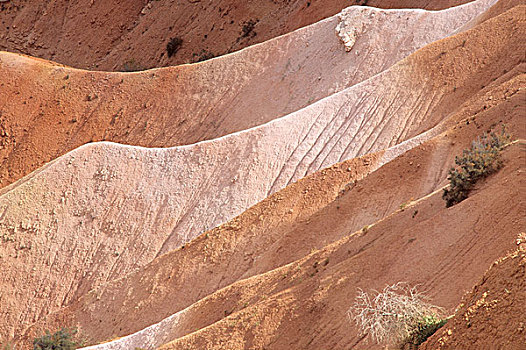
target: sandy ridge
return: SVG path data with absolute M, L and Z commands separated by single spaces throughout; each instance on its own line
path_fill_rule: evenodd
M 354 6 L 340 15 L 351 20 L 351 24 L 359 28 L 352 52 L 346 52 L 335 31 L 341 17 L 337 15 L 310 26 L 232 54 L 195 65 L 186 65 L 135 73 L 90 72 L 59 66 L 53 63 L 7 53 L 0 54 L 0 70 L 4 78 L 0 84 L 0 105 L 2 112 L 0 119 L 0 186 L 4 186 L 28 174 L 51 160 L 88 142 L 107 141 L 150 147 L 164 147 L 195 143 L 259 125 L 307 106 L 314 102 L 362 81 L 380 72 L 424 45 L 448 35 L 490 5 L 494 1 L 480 0 L 457 8 L 436 12 L 409 10 L 390 11 Z
M 264 126 L 239 135 L 250 135 L 250 140 L 240 141 L 236 140 L 235 145 L 241 145 L 243 141 L 246 146 L 245 152 L 254 152 L 253 148 L 273 151 L 273 153 L 266 155 L 258 151 L 254 153 L 260 158 L 265 155 L 273 159 L 280 159 L 276 155 L 276 140 L 271 138 L 282 132 L 289 137 L 293 134 L 301 142 L 291 148 L 284 148 L 283 152 L 286 156 L 281 158 L 283 162 L 297 162 L 298 166 L 278 167 L 270 170 L 275 174 L 266 185 L 261 185 L 262 178 L 251 179 L 250 175 L 261 176 L 261 172 L 254 172 L 239 178 L 234 182 L 253 180 L 260 186 L 253 186 L 249 183 L 243 183 L 252 191 L 257 188 L 263 197 L 272 192 L 275 185 L 279 188 L 307 174 L 332 163 L 342 158 L 348 158 L 376 150 L 380 150 L 396 143 L 398 139 L 403 139 L 409 135 L 417 134 L 433 125 L 434 121 L 425 121 L 432 124 L 418 124 L 426 117 L 421 115 L 413 115 L 409 112 L 417 106 L 427 113 L 435 107 L 440 99 L 440 92 L 433 91 L 434 86 L 432 82 L 427 86 L 408 80 L 403 79 L 404 70 L 411 66 L 411 73 L 415 72 L 414 65 L 410 65 L 406 60 L 404 64 L 398 65 L 393 69 L 357 86 L 361 92 L 377 90 L 378 86 L 386 86 L 388 81 L 398 83 L 398 91 L 407 89 L 407 93 L 414 92 L 416 97 L 412 100 L 406 97 L 401 93 L 393 93 L 391 97 L 384 90 L 382 96 L 387 98 L 379 104 L 380 98 L 372 98 L 370 102 L 366 101 L 365 96 L 357 94 L 352 88 L 336 95 L 330 101 L 326 99 L 290 116 L 268 124 Z M 2 215 L 9 231 L 14 227 L 12 234 L 16 237 L 15 243 L 22 252 L 20 253 L 22 260 L 36 250 L 31 248 L 31 253 L 24 249 L 26 244 L 25 239 L 41 229 L 41 217 L 57 215 L 50 209 L 50 213 L 42 212 L 37 209 L 46 201 L 50 204 L 47 208 L 53 208 L 53 203 L 62 203 L 73 202 L 67 214 L 57 213 L 65 218 L 70 217 L 76 218 L 65 231 L 69 232 L 73 237 L 64 236 L 68 241 L 63 243 L 55 241 L 59 236 L 42 237 L 51 241 L 51 252 L 58 247 L 68 247 L 69 244 L 73 243 L 72 247 L 74 252 L 83 251 L 74 246 L 80 242 L 71 240 L 77 234 L 88 231 L 85 225 L 91 225 L 100 216 L 93 212 L 89 213 L 83 212 L 82 208 L 92 207 L 85 199 L 96 198 L 97 202 L 102 198 L 112 201 L 110 205 L 104 204 L 104 208 L 111 208 L 110 212 L 105 214 L 110 218 L 119 217 L 122 224 L 116 224 L 110 221 L 106 222 L 107 226 L 106 232 L 114 234 L 120 230 L 134 233 L 137 237 L 130 237 L 135 241 L 140 236 L 145 236 L 141 228 L 124 226 L 128 223 L 135 223 L 126 216 L 134 213 L 131 207 L 118 210 L 118 206 L 125 204 L 127 199 L 108 198 L 108 194 L 116 189 L 115 182 L 130 180 L 135 172 L 149 176 L 162 173 L 164 177 L 171 178 L 181 182 L 183 178 L 186 185 L 192 177 L 187 173 L 181 173 L 178 167 L 174 166 L 169 162 L 175 159 L 188 164 L 190 154 L 187 150 L 192 149 L 191 157 L 197 157 L 194 166 L 201 170 L 200 173 L 204 173 L 208 167 L 208 160 L 203 164 L 199 164 L 199 160 L 206 159 L 212 159 L 210 154 L 217 156 L 215 161 L 223 163 L 227 155 L 235 162 L 239 160 L 239 148 L 229 149 L 233 143 L 230 139 L 237 135 L 220 139 L 215 142 L 202 143 L 193 146 L 164 150 L 154 149 L 146 151 L 131 147 L 117 147 L 105 143 L 86 146 L 65 156 L 46 169 L 45 174 L 57 174 L 63 175 L 64 169 L 68 169 L 74 179 L 78 177 L 77 181 L 84 186 L 73 186 L 76 192 L 70 193 L 51 183 L 52 177 L 46 178 L 43 172 L 38 174 L 30 180 L 16 187 L 17 191 L 34 194 L 40 195 L 32 198 L 25 197 L 17 202 L 17 206 L 24 207 L 27 214 L 27 209 L 36 208 L 36 211 L 28 210 L 38 218 L 30 217 L 23 218 L 18 226 L 11 226 L 13 215 L 17 215 L 17 208 L 9 207 Z M 130 185 L 125 183 L 123 187 L 128 191 L 132 190 L 130 197 L 122 197 L 130 199 L 129 206 L 133 204 L 137 214 L 141 214 L 143 219 L 146 210 L 146 219 L 143 223 L 147 227 L 154 227 L 160 231 L 164 220 L 171 220 L 168 218 L 156 215 L 150 206 L 146 204 L 142 207 L 137 207 L 137 201 L 141 200 L 146 183 L 151 186 L 152 178 L 146 178 L 140 182 Z M 93 271 L 103 271 L 102 267 L 97 264 L 102 264 L 108 255 L 114 254 L 115 263 L 105 273 L 109 273 L 108 278 L 119 274 L 119 268 L 128 268 L 122 260 L 122 256 L 127 254 L 137 256 L 133 254 L 112 249 L 119 245 L 107 239 L 106 246 L 99 246 L 102 251 L 95 249 L 94 261 L 89 258 L 83 263 L 91 264 L 95 267 Z M 398 126 L 386 128 L 386 123 L 392 119 L 390 113 L 395 113 L 399 116 L 404 115 L 403 110 L 408 110 L 407 118 L 411 119 L 410 123 L 406 119 L 405 123 L 412 124 L 409 129 L 403 126 L 404 120 L 397 120 Z M 157 197 L 161 192 L 160 187 L 158 192 L 152 191 L 153 203 L 161 203 L 161 211 L 168 207 L 170 213 L 178 212 L 169 206 L 173 205 L 169 198 Z M 376 117 L 378 122 L 383 122 L 384 131 L 371 126 L 375 124 L 380 124 L 371 119 L 362 119 L 364 125 L 361 129 L 359 123 L 352 124 L 352 116 L 360 116 L 363 112 L 370 118 Z M 356 144 L 357 140 L 351 142 L 346 138 L 357 134 L 347 130 L 350 135 L 342 135 L 337 133 L 345 130 L 343 126 L 349 121 L 346 129 L 361 131 L 362 135 L 358 138 L 363 144 Z M 419 96 L 426 96 L 425 88 L 435 94 L 436 99 L 429 104 L 423 103 L 419 104 Z M 354 96 L 354 100 L 361 98 L 362 104 L 355 110 L 345 103 Z M 221 174 L 214 174 L 215 178 L 206 179 L 208 183 L 220 183 L 224 178 L 225 172 Z M 16 191 L 11 190 L 2 196 L 2 200 L 10 201 L 11 204 L 16 202 L 12 197 Z M 195 198 L 199 198 L 194 189 L 203 189 L 202 185 L 194 185 L 190 194 L 190 202 Z M 223 192 L 220 194 L 228 196 L 215 201 L 223 208 L 224 198 L 239 198 L 238 194 L 229 196 Z M 145 159 L 149 160 L 138 167 L 128 166 L 138 160 L 133 158 Z M 115 169 L 99 168 L 100 164 L 116 164 Z M 151 247 L 156 243 L 149 241 L 146 249 L 158 253 L 154 250 L 160 248 Z M 89 277 L 84 279 L 86 286 L 81 286 L 80 290 L 89 288 Z M 164 247 L 160 250 L 168 249 L 169 241 L 165 242 L 161 240 L 156 244 L 163 243 Z M 323 114 L 333 117 L 331 121 L 319 118 Z M 54 231 L 54 226 L 44 227 L 44 231 L 48 230 L 48 234 Z M 145 164 L 156 167 L 155 171 L 143 168 Z M 54 224 L 64 224 L 64 220 L 49 220 Z M 160 155 L 160 151 L 167 152 L 172 152 L 169 157 Z M 345 145 L 354 145 L 350 148 L 344 147 L 337 148 L 339 143 Z M 254 159 L 255 157 L 245 155 L 242 159 Z M 43 247 L 48 245 L 41 242 L 36 243 L 37 250 L 40 243 Z M 401 101 L 398 109 L 392 104 Z M 85 186 L 91 181 L 97 185 L 91 186 Z M 85 246 L 87 252 L 92 249 L 95 247 Z M 374 116 L 367 113 L 372 110 L 376 111 Z M 50 259 L 48 264 L 55 265 L 55 261 Z M 99 164 L 95 164 L 92 160 L 98 158 Z M 226 178 L 227 183 L 236 177 Z M 73 295 L 65 295 L 65 301 Z M 52 267 L 61 270 L 60 265 Z M 263 164 L 269 164 L 269 161 L 262 161 Z M 492 51 L 498 53 L 498 47 Z M 228 188 L 222 184 L 219 188 Z M 230 185 L 230 188 L 235 187 L 240 185 Z M 334 107 L 339 103 L 340 109 Z M 175 192 L 176 197 L 182 193 Z M 71 182 L 66 184 L 70 189 Z M 510 28 L 502 28 L 503 32 Z M 508 27 L 514 23 L 507 23 Z M 210 193 L 217 193 L 213 189 Z M 146 236 L 150 239 L 154 235 Z M 95 276 L 93 280 L 101 277 Z M 98 231 L 93 230 L 93 235 Z M 310 120 L 304 116 L 310 116 Z M 112 158 L 119 161 L 111 161 Z M 195 169 L 189 169 L 191 173 Z M 124 242 L 123 247 L 128 246 Z M 265 128 L 271 129 L 266 132 Z M 483 63 L 489 65 L 488 61 Z M 55 193 L 48 190 L 53 189 Z M 251 204 L 244 204 L 245 207 Z M 150 215 L 148 210 L 152 210 Z M 128 177 L 124 178 L 125 173 Z M 45 204 L 41 207 L 46 208 Z M 24 237 L 25 233 L 29 236 Z M 447 89 L 451 87 L 443 87 Z

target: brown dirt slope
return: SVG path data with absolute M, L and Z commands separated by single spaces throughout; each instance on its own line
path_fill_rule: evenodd
M 321 230 L 309 226 L 310 236 L 324 235 L 339 225 L 341 239 L 320 249 L 313 248 L 305 257 L 256 276 L 238 281 L 204 298 L 164 321 L 156 332 L 140 333 L 98 347 L 98 349 L 121 349 L 156 346 L 163 342 L 177 339 L 161 348 L 166 349 L 238 349 L 251 348 L 284 349 L 296 348 L 309 349 L 363 349 L 380 348 L 366 342 L 349 321 L 346 312 L 358 289 L 376 289 L 400 281 L 418 284 L 427 291 L 433 302 L 452 311 L 462 294 L 478 279 L 484 268 L 498 257 L 513 248 L 515 235 L 526 223 L 520 218 L 524 208 L 518 200 L 520 192 L 524 187 L 524 144 L 512 146 L 505 154 L 505 166 L 500 172 L 478 187 L 468 200 L 449 209 L 445 208 L 440 191 L 413 203 L 387 217 L 365 231 L 351 232 L 339 222 L 331 225 L 338 213 L 351 197 L 352 190 L 327 209 L 323 215 L 316 215 L 318 225 L 327 229 Z M 99 320 L 113 322 L 120 327 L 126 327 L 132 319 L 121 319 L 119 314 L 100 312 L 87 302 L 86 309 L 77 311 L 81 318 L 91 314 L 89 326 L 79 322 L 83 332 L 94 326 L 102 329 Z M 164 277 L 160 276 L 129 287 L 150 294 L 153 300 L 171 284 L 169 276 L 176 279 L 176 273 Z M 107 304 L 111 302 L 107 295 L 94 291 L 89 299 L 94 303 Z M 274 250 L 276 256 L 293 251 L 295 247 L 281 245 L 281 251 Z M 139 319 L 159 310 L 146 308 L 136 313 Z M 309 234 L 297 230 L 293 238 L 309 240 Z M 143 308 L 143 303 L 133 304 L 120 304 L 122 308 Z M 180 295 L 173 288 L 170 303 L 177 303 Z M 213 238 L 203 238 L 213 248 Z M 493 202 L 491 207 L 484 206 L 489 201 Z
M 25 0 L 11 0 L 0 4 L 0 49 L 48 59 L 79 68 L 106 70 L 119 70 L 126 67 L 138 69 L 165 66 L 191 62 L 207 54 L 220 55 L 262 42 L 333 15 L 345 7 L 355 4 L 366 4 L 370 6 L 390 8 L 404 8 L 411 7 L 433 9 L 441 9 L 467 2 L 469 0 L 441 0 L 437 1 L 405 0 L 371 0 L 367 1 L 327 0 L 264 1 L 246 2 L 223 0 L 211 3 L 202 1 L 159 1 L 139 0 L 127 1 L 105 0 L 64 0 L 48 2 Z M 183 46 L 174 56 L 168 57 L 166 47 L 171 38 L 183 38 Z M 252 30 L 248 31 L 250 20 L 255 24 Z
M 497 62 L 502 64 L 501 66 L 493 65 L 488 65 L 486 69 L 480 69 L 482 72 L 475 74 L 467 74 L 470 78 L 479 79 L 478 84 L 472 84 L 473 81 L 468 80 L 465 87 L 456 84 L 466 78 L 458 74 L 453 77 L 449 75 L 455 72 L 444 71 L 443 75 L 449 79 L 440 80 L 438 76 L 432 83 L 445 86 L 438 81 L 448 81 L 451 85 L 459 86 L 454 92 L 459 94 L 456 104 L 460 106 L 460 111 L 473 110 L 462 118 L 471 116 L 480 112 L 494 105 L 499 101 L 505 101 L 513 96 L 517 90 L 517 83 L 520 87 L 520 76 L 516 76 L 520 70 L 518 67 L 513 68 L 517 63 L 513 55 L 497 50 L 496 51 L 505 56 L 509 61 L 498 58 Z M 97 245 L 91 247 L 85 252 L 89 257 L 85 260 L 80 260 L 79 268 L 86 266 L 97 267 L 93 270 L 88 269 L 80 271 L 77 275 L 73 276 L 67 275 L 73 279 L 68 279 L 67 283 L 61 283 L 61 278 L 66 276 L 59 271 L 50 270 L 57 276 L 56 285 L 59 290 L 64 291 L 64 284 L 66 287 L 71 286 L 70 290 L 65 289 L 65 294 L 60 294 L 60 299 L 55 306 L 49 303 L 55 303 L 55 299 L 48 295 L 48 298 L 42 299 L 41 291 L 33 288 L 27 288 L 27 284 L 23 284 L 18 288 L 15 289 L 11 288 L 11 293 L 14 289 L 18 295 L 11 302 L 16 302 L 20 303 L 22 293 L 31 293 L 36 292 L 39 297 L 34 299 L 34 304 L 32 309 L 24 309 L 25 314 L 24 318 L 24 322 L 29 322 L 34 315 L 44 316 L 40 308 L 36 306 L 37 301 L 46 303 L 46 310 L 51 310 L 51 306 L 56 309 L 64 305 L 65 301 L 72 299 L 77 291 L 86 291 L 90 289 L 90 283 L 83 283 L 78 290 L 79 282 L 93 281 L 91 273 L 99 273 L 103 270 L 110 274 L 104 278 L 111 276 L 119 276 L 117 271 L 129 269 L 131 265 L 128 265 L 131 260 L 125 260 L 134 258 L 134 264 L 138 255 L 125 253 L 127 254 L 120 254 L 118 259 L 114 254 L 116 250 L 111 250 L 112 246 L 107 240 L 102 244 L 98 244 L 96 239 L 91 238 L 89 230 L 83 233 L 79 231 L 80 234 L 86 234 L 86 239 L 82 240 L 81 244 L 87 244 L 88 241 L 97 243 Z M 12 254 L 9 252 L 9 259 L 13 259 L 14 271 L 18 271 L 16 266 L 21 266 L 19 270 L 29 269 L 35 264 L 30 262 L 24 263 L 29 256 L 36 257 L 39 249 L 28 250 L 22 248 L 26 246 L 26 240 L 30 240 L 32 229 L 27 220 L 22 220 L 22 228 L 24 232 L 18 233 L 23 239 L 14 244 L 9 244 L 8 247 L 13 249 Z M 470 50 L 478 50 L 479 58 L 485 55 L 478 49 L 482 39 L 488 37 L 482 27 L 479 32 L 473 31 L 469 34 L 472 40 L 470 44 L 461 45 L 463 39 L 462 35 L 452 38 L 437 45 L 433 45 L 426 50 L 422 50 L 423 56 L 434 58 L 437 51 L 441 52 L 445 45 L 458 46 L 458 50 L 465 48 L 470 48 Z M 490 26 L 495 26 L 504 32 L 514 27 L 514 23 L 513 19 L 516 13 L 522 13 L 519 8 L 518 10 L 499 17 L 497 21 L 487 21 L 484 25 L 489 26 L 494 34 L 499 32 Z M 71 231 L 70 236 L 60 237 L 55 237 L 51 235 L 52 249 L 59 247 L 61 242 L 72 242 L 71 246 L 66 248 L 75 250 L 79 242 L 75 243 L 75 235 L 71 236 Z M 91 224 L 93 220 L 90 221 L 88 213 L 73 211 L 72 213 L 73 217 L 86 216 L 86 220 L 78 218 L 80 224 L 71 228 L 76 230 L 84 225 Z M 59 256 L 51 254 L 55 260 L 55 256 L 61 264 L 72 264 L 72 257 L 64 256 Z M 462 106 L 463 102 L 468 103 L 468 101 L 459 97 L 465 98 L 476 96 L 478 102 L 467 106 Z M 20 283 L 22 280 L 14 275 L 6 274 L 3 277 Z M 454 59 L 458 67 L 465 67 L 461 60 L 457 59 L 461 56 L 453 56 L 448 59 Z M 43 283 L 39 283 L 43 291 L 49 292 L 50 285 Z M 34 277 L 29 273 L 24 273 L 25 278 L 34 278 L 38 281 L 38 272 Z M 45 258 L 37 257 L 45 267 L 49 263 Z M 426 72 L 430 72 L 428 64 L 424 62 L 419 63 L 426 68 Z M 118 235 L 113 235 L 112 242 L 116 242 L 120 239 Z M 112 255 L 89 255 L 94 252 L 107 254 L 112 253 Z M 115 227 L 110 226 L 108 232 L 115 232 Z M 438 65 L 445 64 L 444 60 L 438 60 Z M 488 88 L 480 89 L 480 85 L 485 85 L 488 84 Z M 429 123 L 433 123 L 434 115 L 431 115 Z M 148 235 L 145 239 L 149 242 L 153 239 Z M 82 206 L 83 201 L 79 201 L 74 204 Z M 55 263 L 50 265 L 57 269 L 57 260 Z M 452 121 L 459 116 L 450 116 Z M 52 211 L 53 207 L 48 207 L 46 211 Z M 24 196 L 24 201 L 28 200 L 28 196 Z M 46 238 L 42 235 L 37 235 L 42 239 Z M 496 88 L 495 94 L 490 90 Z M 57 291 L 52 288 L 51 292 L 55 293 Z M 509 71 L 503 75 L 503 70 Z M 446 85 L 447 90 L 452 89 Z M 444 59 L 448 58 L 443 54 Z M 49 193 L 46 194 L 49 200 Z M 451 107 L 451 103 L 446 106 Z M 437 116 L 436 120 L 441 120 Z M 105 175 L 101 173 L 97 176 Z M 83 209 L 73 207 L 73 209 Z M 119 253 L 123 253 L 125 251 L 119 251 Z M 495 51 L 494 47 L 490 50 Z M 456 52 L 454 49 L 449 51 Z M 408 66 L 415 67 L 412 64 Z M 456 77 L 458 80 L 452 80 Z M 41 215 L 47 215 L 45 212 Z M 475 33 L 479 33 L 478 37 Z M 495 41 L 495 38 L 490 39 Z M 58 194 L 63 196 L 63 193 Z M 414 57 L 412 63 L 414 63 Z
M 340 20 L 339 15 L 289 34 L 225 57 L 195 65 L 187 65 L 159 70 L 129 74 L 80 71 L 48 62 L 6 53 L 0 53 L 0 179 L 0 187 L 5 186 L 61 155 L 86 143 L 103 140 L 148 147 L 166 147 L 192 143 L 214 138 L 256 126 L 305 107 L 321 99 L 362 81 L 380 72 L 424 45 L 447 36 L 489 5 L 491 1 L 483 0 L 476 3 L 440 12 L 407 11 L 391 12 L 353 6 L 340 17 L 352 19 L 351 24 L 361 29 L 352 52 L 346 52 L 335 30 Z
M 118 277 L 149 262 L 160 252 L 167 252 L 184 238 L 190 238 L 201 232 L 203 222 L 218 219 L 216 225 L 227 220 L 271 193 L 309 173 L 343 159 L 385 148 L 430 128 L 441 120 L 455 121 L 450 109 L 459 108 L 471 98 L 480 94 L 483 101 L 472 108 L 481 110 L 498 101 L 479 88 L 482 84 L 500 87 L 499 100 L 511 97 L 519 90 L 521 78 L 517 65 L 520 60 L 512 54 L 519 39 L 512 36 L 505 42 L 506 33 L 516 27 L 515 11 L 505 14 L 481 27 L 430 46 L 409 58 L 396 67 L 344 93 L 337 94 L 329 101 L 322 101 L 303 111 L 260 128 L 203 144 L 168 150 L 148 150 L 111 144 L 97 144 L 86 146 L 61 159 L 1 196 L 2 226 L 8 233 L 9 242 L 1 246 L 3 261 L 8 267 L 1 276 L 4 294 L 2 313 L 6 333 L 19 334 L 15 327 L 23 328 L 49 313 L 58 310 L 101 283 Z M 368 90 L 384 98 L 371 98 L 355 110 L 348 105 L 357 88 L 362 95 Z M 213 180 L 182 171 L 198 165 L 203 170 L 195 173 L 214 176 Z M 335 125 L 328 125 L 331 118 L 317 119 L 323 111 L 335 112 Z M 356 115 L 363 119 L 363 132 L 352 132 L 358 123 L 351 123 Z M 428 109 L 428 99 L 437 93 L 445 98 L 435 97 L 436 109 Z M 236 180 L 232 169 L 242 169 L 252 169 Z M 453 62 L 463 73 L 441 69 Z M 255 157 L 264 165 L 253 176 Z M 211 159 L 221 166 L 219 171 L 209 171 Z M 206 158 L 196 156 L 209 150 L 210 162 L 199 162 Z M 478 62 L 471 59 L 472 50 L 485 59 Z M 292 135 L 296 135 L 298 145 L 295 150 L 291 145 Z M 434 77 L 425 85 L 416 77 Z M 435 58 L 447 47 L 452 54 Z M 286 146 L 277 158 L 278 143 Z M 248 145 L 239 156 L 242 139 Z M 346 127 L 342 122 L 347 122 L 352 131 L 342 132 Z M 173 162 L 178 163 L 177 171 L 170 171 Z M 467 34 L 471 40 L 463 46 L 463 39 Z M 419 143 L 410 141 L 403 145 L 411 147 Z M 416 95 L 410 86 L 423 90 Z M 232 205 L 237 212 L 227 212 Z M 494 36 L 486 35 L 489 27 Z M 300 134 L 310 129 L 313 134 Z M 284 169 L 277 166 L 282 160 Z M 279 186 L 272 185 L 277 178 Z M 502 47 L 512 50 L 509 54 Z
M 454 316 L 447 324 L 418 349 L 426 350 L 465 349 L 471 348 L 476 349 L 500 349 L 519 350 L 524 349 L 526 342 L 526 321 L 524 316 L 526 312 L 526 236 L 522 236 L 524 247 L 495 262 L 469 294 L 464 297 Z
M 162 349 L 199 348 L 216 349 L 242 349 L 246 348 L 289 349 L 293 347 L 308 349 L 363 349 L 382 348 L 368 343 L 349 322 L 346 312 L 358 289 L 378 289 L 398 281 L 407 281 L 411 284 L 421 284 L 435 303 L 451 310 L 462 293 L 490 261 L 513 247 L 516 233 L 526 225 L 524 219 L 519 219 L 524 208 L 519 202 L 509 200 L 520 197 L 520 189 L 525 187 L 524 176 L 519 175 L 524 169 L 524 144 L 507 153 L 508 173 L 502 172 L 489 181 L 470 197 L 470 201 L 450 210 L 444 208 L 440 192 L 369 229 L 366 234 L 359 237 L 347 237 L 297 262 L 253 279 L 244 280 L 214 294 L 186 312 L 184 322 L 177 323 L 176 330 L 195 331 L 159 348 Z M 207 323 L 213 313 L 219 321 L 206 327 Z M 483 204 L 490 201 L 494 204 L 490 209 Z M 254 300 L 248 307 L 244 307 L 246 300 Z M 483 208 L 481 212 L 474 211 L 473 208 Z
M 433 192 L 444 184 L 446 172 L 454 157 L 482 132 L 500 123 L 506 123 L 518 138 L 526 134 L 521 118 L 524 112 L 524 93 L 511 96 L 500 95 L 509 87 L 496 84 L 487 88 L 481 98 L 456 116 L 461 122 L 451 130 L 394 160 L 355 184 L 347 185 L 345 169 L 349 163 L 316 174 L 272 196 L 232 221 L 209 232 L 180 249 L 159 258 L 143 270 L 95 290 L 63 312 L 55 315 L 45 325 L 55 327 L 66 324 L 79 326 L 92 340 L 101 340 L 124 335 L 137 331 L 185 308 L 218 289 L 243 279 L 277 269 L 355 231 L 384 218 L 404 204 Z M 483 271 L 469 268 L 463 274 L 468 280 L 458 281 L 459 287 L 453 291 L 442 285 L 443 298 L 449 307 L 455 305 L 463 290 L 467 289 Z M 474 249 L 465 259 L 484 259 L 486 265 L 498 257 L 481 246 L 480 250 Z M 472 219 L 478 219 L 476 215 L 464 223 L 466 236 L 456 244 L 460 250 L 465 243 L 471 246 Z M 428 217 L 418 208 L 404 210 L 414 224 L 421 217 L 429 222 Z M 341 187 L 345 189 L 342 196 L 329 205 L 331 195 L 325 197 L 324 193 L 335 195 Z M 441 283 L 439 277 L 428 280 L 422 277 L 417 281 L 435 285 Z M 435 202 L 436 210 L 446 213 L 438 194 Z M 435 234 L 442 236 L 451 229 L 437 226 Z M 419 256 L 423 257 L 432 250 L 429 246 Z M 446 258 L 442 263 L 446 270 L 450 268 Z M 210 323 L 212 319 L 203 319 L 200 324 Z M 467 201 L 463 206 L 476 205 Z M 408 236 L 412 229 L 405 227 Z M 524 224 L 513 219 L 515 225 Z M 476 227 L 485 227 L 481 222 Z M 481 206 L 482 213 L 487 210 Z M 371 260 L 379 261 L 377 256 Z

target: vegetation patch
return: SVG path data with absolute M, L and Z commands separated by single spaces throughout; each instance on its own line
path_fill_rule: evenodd
M 253 37 L 257 35 L 255 31 L 254 30 L 256 23 L 257 25 L 258 20 L 255 20 L 251 19 L 243 24 L 242 29 L 240 36 L 240 38 Z
M 145 70 L 145 67 L 144 67 L 133 59 L 130 59 L 125 62 L 124 63 L 121 69 L 122 72 L 132 72 L 141 71 Z
M 192 62 L 195 63 L 200 62 L 214 58 L 217 56 L 213 53 L 205 49 L 202 49 L 200 53 L 194 53 Z
M 506 131 L 503 126 L 501 133 L 497 134 L 493 132 L 489 134 L 484 134 L 472 143 L 471 148 L 463 151 L 462 155 L 455 158 L 455 163 L 458 167 L 452 167 L 448 172 L 449 187 L 445 189 L 442 197 L 446 202 L 446 207 L 450 207 L 466 199 L 478 180 L 486 177 L 495 172 L 502 166 L 501 153 L 502 149 L 511 141 L 511 136 Z
M 409 349 L 416 348 L 423 343 L 439 329 L 445 325 L 447 321 L 447 319 L 430 315 L 425 317 L 415 325 L 414 330 L 405 338 L 401 341 L 398 345 L 400 349 L 404 349 L 409 348 Z
M 386 343 L 396 344 L 402 349 L 419 345 L 446 323 L 446 319 L 441 317 L 442 309 L 429 303 L 426 296 L 414 287 L 410 287 L 405 283 L 398 283 L 385 287 L 382 292 L 373 291 L 372 297 L 360 289 L 353 305 L 349 310 L 349 316 L 360 328 L 363 334 L 367 334 L 378 344 Z
M 183 43 L 183 40 L 179 37 L 173 37 L 175 38 L 171 38 L 166 47 L 166 52 L 167 50 L 168 57 L 172 57 L 179 50 Z
M 71 330 L 63 328 L 52 334 L 48 331 L 40 337 L 33 340 L 33 350 L 73 350 L 82 345 L 73 339 L 77 332 L 76 330 Z

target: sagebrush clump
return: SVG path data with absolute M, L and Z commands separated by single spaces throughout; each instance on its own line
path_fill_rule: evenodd
M 47 330 L 45 334 L 38 338 L 34 339 L 33 344 L 33 350 L 73 350 L 82 345 L 73 340 L 73 338 L 77 332 L 75 330 L 71 330 L 64 328 L 52 334 Z
M 408 345 L 418 345 L 422 343 L 437 330 L 445 324 L 446 320 L 441 317 L 442 309 L 427 302 L 427 298 L 414 287 L 410 287 L 404 283 L 397 283 L 386 287 L 382 292 L 374 292 L 375 296 L 371 297 L 360 289 L 353 305 L 348 312 L 350 318 L 356 322 L 364 334 L 368 334 L 376 343 L 393 343 L 402 348 Z
M 450 207 L 466 199 L 477 181 L 495 172 L 502 166 L 501 153 L 503 147 L 511 142 L 511 135 L 507 133 L 503 126 L 501 133 L 497 134 L 493 132 L 489 134 L 484 134 L 472 143 L 471 148 L 463 151 L 462 155 L 455 158 L 455 163 L 457 167 L 452 167 L 448 172 L 449 187 L 445 189 L 442 197 L 446 202 L 446 207 Z
M 179 50 L 183 43 L 183 40 L 179 37 L 175 37 L 170 39 L 166 47 L 166 49 L 168 57 L 171 57 Z
M 205 49 L 202 49 L 200 53 L 194 53 L 192 62 L 195 63 L 200 62 L 214 58 L 217 56 L 213 53 Z
M 120 71 L 125 72 L 133 72 L 142 71 L 146 69 L 134 59 L 130 59 L 126 61 L 125 61 Z
M 255 26 L 257 23 L 257 21 L 251 19 L 247 22 L 245 22 L 242 28 L 241 35 L 239 35 L 243 38 L 247 37 L 250 35 L 255 36 L 256 34 L 254 31 Z

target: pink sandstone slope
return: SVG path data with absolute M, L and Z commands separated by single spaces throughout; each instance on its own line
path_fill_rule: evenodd
M 506 34 L 519 28 L 520 7 L 461 34 L 428 46 L 381 74 L 299 111 L 259 127 L 211 141 L 169 149 L 149 149 L 105 143 L 86 145 L 54 161 L 40 171 L 4 189 L 0 198 L 2 213 L 2 229 L 8 233 L 1 252 L 9 269 L 2 276 L 2 288 L 7 288 L 2 329 L 9 335 L 67 304 L 100 283 L 116 278 L 145 264 L 161 253 L 171 250 L 205 230 L 229 219 L 268 195 L 308 174 L 341 160 L 392 147 L 391 158 L 439 132 L 447 123 L 452 110 L 459 109 L 466 100 L 480 92 L 480 87 L 496 79 L 518 83 L 520 77 L 515 69 L 521 58 L 519 52 L 520 39 Z M 66 268 L 73 260 L 81 262 L 77 271 Z M 511 84 L 507 93 L 514 93 L 517 85 Z M 480 61 L 471 60 L 475 51 Z M 32 308 L 20 310 L 29 302 Z M 454 66 L 454 71 L 442 68 Z M 30 270 L 38 266 L 38 273 Z
M 468 0 L 306 0 L 280 1 L 250 1 L 216 0 L 212 2 L 196 0 L 182 1 L 118 0 L 60 0 L 50 1 L 14 0 L 0 3 L 0 50 L 12 51 L 52 60 L 79 68 L 110 70 L 149 68 L 187 63 L 196 60 L 205 53 L 217 56 L 259 43 L 319 21 L 335 14 L 345 7 L 358 4 L 384 8 L 425 8 L 431 10 L 438 10 L 468 2 Z M 171 38 L 180 37 L 183 41 L 181 48 L 169 58 L 166 48 Z M 242 29 L 252 21 L 254 25 L 252 30 Z
M 449 35 L 489 6 L 495 0 L 481 0 L 445 11 L 433 12 L 417 10 L 388 11 L 354 6 L 335 16 L 305 28 L 239 52 L 202 63 L 136 73 L 114 73 L 81 71 L 44 61 L 7 53 L 0 53 L 0 111 L 0 188 L 5 186 L 37 169 L 46 163 L 86 143 L 97 141 L 108 141 L 148 147 L 167 147 L 188 144 L 218 137 L 259 125 L 307 106 L 312 103 L 375 75 L 424 45 Z M 356 38 L 352 51 L 347 53 L 336 30 L 341 21 L 349 24 L 341 26 L 340 35 L 350 35 Z

